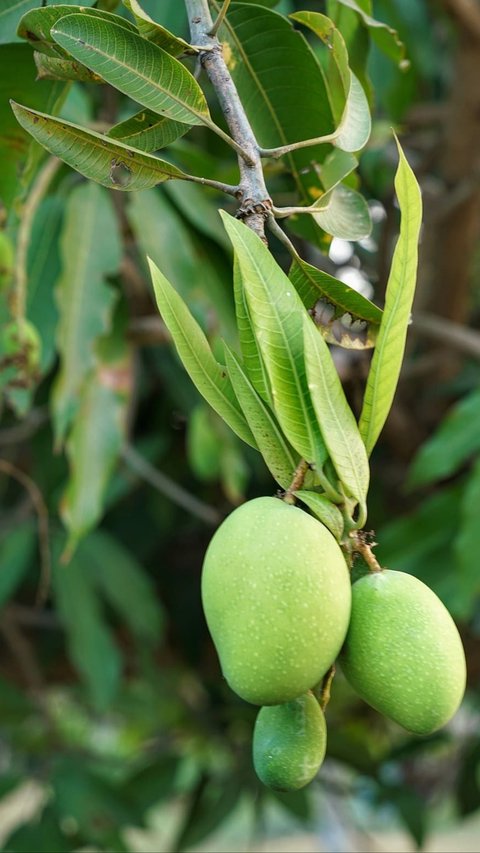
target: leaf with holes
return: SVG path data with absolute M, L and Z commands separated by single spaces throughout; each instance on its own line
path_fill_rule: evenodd
M 60 364 L 51 399 L 56 443 L 61 444 L 79 406 L 78 396 L 85 378 L 95 364 L 94 343 L 110 326 L 115 293 L 105 282 L 105 277 L 116 272 L 121 261 L 121 248 L 117 221 L 111 200 L 105 190 L 92 182 L 75 188 L 71 193 L 67 204 L 61 241 L 62 275 L 57 286 L 57 299 L 60 315 L 57 336 Z
M 69 15 L 57 21 L 51 32 L 55 41 L 79 61 L 101 76 L 110 84 L 131 98 L 154 112 L 189 125 L 212 124 L 208 107 L 204 94 L 192 74 L 176 59 L 156 45 L 116 24 L 80 15 Z
M 115 125 L 109 130 L 107 135 L 139 150 L 149 153 L 165 147 L 188 132 L 189 126 L 158 115 L 148 110 L 142 110 L 129 118 Z
M 254 436 L 259 450 L 270 472 L 282 488 L 287 489 L 291 482 L 296 468 L 300 460 L 285 439 L 274 416 L 255 390 L 234 353 L 224 344 L 226 363 L 227 368 L 235 393 Z
M 338 476 L 348 494 L 357 500 L 364 509 L 368 490 L 369 478 L 369 467 L 367 455 L 352 411 L 347 401 L 336 369 L 327 345 L 307 314 L 304 318 L 304 332 L 305 362 L 309 388 L 314 408 L 322 436 Z
M 303 303 L 312 315 L 314 321 L 326 342 L 350 349 L 361 349 L 373 347 L 375 344 L 382 316 L 381 309 L 343 282 L 297 257 L 292 263 L 289 273 L 289 277 L 296 289 Z
M 370 112 L 366 96 L 360 83 L 349 67 L 348 54 L 343 37 L 331 19 L 319 13 L 313 12 L 298 12 L 289 16 L 294 20 L 304 25 L 314 32 L 328 48 L 326 57 L 325 72 L 329 85 L 330 99 L 336 127 L 332 141 L 335 146 L 347 152 L 353 152 L 362 149 L 368 141 L 371 129 Z
M 40 8 L 35 8 L 23 16 L 18 25 L 18 36 L 28 41 L 37 51 L 53 57 L 71 59 L 69 52 L 57 44 L 50 33 L 53 26 L 63 17 L 81 12 L 81 15 L 112 22 L 133 33 L 137 32 L 135 26 L 124 18 L 106 11 L 65 4 L 44 6 Z
M 418 257 L 418 244 L 422 214 L 421 194 L 417 182 L 398 141 L 399 163 L 395 179 L 395 187 L 401 214 L 400 234 L 395 249 L 386 291 L 385 306 L 367 382 L 360 422 L 360 430 L 368 455 L 372 451 L 388 415 L 394 396 L 402 363 L 415 288 Z
M 294 288 L 259 237 L 241 222 L 222 212 L 222 218 L 233 245 L 241 272 L 256 338 L 265 363 L 271 386 L 275 411 L 285 436 L 300 455 L 320 471 L 328 456 L 317 424 L 308 388 L 304 357 L 303 334 L 303 319 L 307 314 Z
M 175 179 L 187 180 L 189 177 L 177 167 L 156 157 L 131 148 L 120 141 L 112 141 L 107 137 L 94 131 L 84 129 L 70 122 L 29 109 L 12 101 L 12 108 L 19 123 L 43 146 L 86 177 L 109 188 L 126 191 L 148 189 L 166 180 Z
M 239 405 L 225 367 L 217 362 L 212 353 L 206 337 L 180 296 L 152 261 L 149 262 L 157 304 L 162 317 L 171 334 L 181 360 L 190 377 L 200 393 L 216 412 L 221 416 L 234 432 L 248 444 L 256 449 L 256 443 Z
M 157 45 L 173 56 L 177 57 L 185 53 L 194 53 L 198 51 L 182 38 L 176 36 L 163 26 L 154 21 L 142 8 L 140 4 L 135 0 L 123 0 L 124 6 L 130 11 L 134 18 L 139 32 L 141 36 Z

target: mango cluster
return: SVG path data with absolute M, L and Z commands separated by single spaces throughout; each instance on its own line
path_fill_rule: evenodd
M 262 497 L 243 504 L 224 521 L 211 541 L 205 557 L 202 580 L 202 597 L 207 623 L 219 655 L 222 671 L 230 687 L 244 700 L 260 706 L 253 737 L 253 760 L 258 777 L 270 788 L 286 791 L 301 788 L 313 779 L 323 761 L 326 748 L 325 717 L 314 692 L 338 656 L 346 678 L 361 697 L 373 707 L 411 732 L 427 735 L 442 726 L 454 715 L 464 694 L 466 673 L 463 646 L 452 618 L 435 594 L 419 580 L 401 572 L 386 570 L 369 573 L 351 586 L 349 569 L 339 544 L 325 526 L 307 513 L 276 498 Z

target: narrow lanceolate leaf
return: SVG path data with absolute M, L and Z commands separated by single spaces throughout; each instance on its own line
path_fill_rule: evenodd
M 364 445 L 353 413 L 347 401 L 337 372 L 327 345 L 308 316 L 304 317 L 304 333 L 305 361 L 309 388 L 314 408 L 325 444 L 338 476 L 348 494 L 364 506 L 368 490 L 369 478 L 369 465 Z
M 475 558 L 478 548 L 478 510 L 480 498 L 480 459 L 477 459 L 470 473 L 463 492 L 461 504 L 460 526 L 454 539 L 454 549 L 459 572 L 455 574 L 459 579 L 459 595 L 465 599 L 467 608 L 472 606 L 472 602 L 476 600 L 480 592 L 480 579 Z
M 248 304 L 240 266 L 237 257 L 234 255 L 234 291 L 237 325 L 242 355 L 246 372 L 255 390 L 265 402 L 271 403 L 271 391 L 268 376 L 263 358 L 256 339 Z
M 78 396 L 85 377 L 95 363 L 94 346 L 96 339 L 109 328 L 115 292 L 105 284 L 105 276 L 112 274 L 118 269 L 121 257 L 121 248 L 116 216 L 110 199 L 106 191 L 92 182 L 76 188 L 71 192 L 65 215 L 65 222 L 61 241 L 62 275 L 57 287 L 57 299 L 60 317 L 57 333 L 57 340 L 60 357 L 60 368 L 53 391 L 52 402 L 55 435 L 57 444 L 63 442 L 67 430 L 78 409 L 79 401 Z
M 194 53 L 198 51 L 183 39 L 176 36 L 167 29 L 153 20 L 142 8 L 140 4 L 135 0 L 123 0 L 123 4 L 134 16 L 139 33 L 146 39 L 154 43 L 173 56 L 177 57 L 185 53 Z
M 312 30 L 328 48 L 326 67 L 326 76 L 329 83 L 329 91 L 332 108 L 337 124 L 332 140 L 333 144 L 347 152 L 357 151 L 364 147 L 370 135 L 371 127 L 370 113 L 367 98 L 360 83 L 349 67 L 347 50 L 342 35 L 329 18 L 319 13 L 311 12 L 299 12 L 289 16 Z
M 235 393 L 254 436 L 259 450 L 269 470 L 282 488 L 287 489 L 291 483 L 296 468 L 299 462 L 299 457 L 292 450 L 282 433 L 274 416 L 255 390 L 234 353 L 224 343 L 227 370 L 233 385 Z
M 314 206 L 319 208 L 312 214 L 315 221 L 323 230 L 337 238 L 353 241 L 363 239 L 371 233 L 371 220 L 368 206 L 364 197 L 359 193 L 343 184 L 339 184 L 324 194 Z
M 121 675 L 121 656 L 105 620 L 100 601 L 89 572 L 88 552 L 79 549 L 68 566 L 55 564 L 52 578 L 55 601 L 59 618 L 65 630 L 69 656 L 88 692 L 91 701 L 97 710 L 104 711 L 108 708 L 118 689 Z
M 241 272 L 257 340 L 265 363 L 271 386 L 275 411 L 284 433 L 291 444 L 304 459 L 321 469 L 327 457 L 326 449 L 319 430 L 308 388 L 304 359 L 303 336 L 303 320 L 306 312 L 292 285 L 261 240 L 247 226 L 222 212 L 225 227 L 234 247 Z
M 393 400 L 402 362 L 415 287 L 418 256 L 418 243 L 422 213 L 421 193 L 416 180 L 398 141 L 399 163 L 395 179 L 395 187 L 401 214 L 400 234 L 397 242 L 387 285 L 384 312 L 370 369 L 360 421 L 360 431 L 368 453 L 372 451 L 387 417 Z
M 52 57 L 34 50 L 34 59 L 37 70 L 37 79 L 45 79 L 68 80 L 95 83 L 102 83 L 103 79 L 83 65 L 75 61 L 58 57 Z
M 310 312 L 317 327 L 327 342 L 350 349 L 361 349 L 374 347 L 382 316 L 381 309 L 343 282 L 297 257 L 293 262 L 288 275 L 305 306 Z
M 167 146 L 185 134 L 188 130 L 188 125 L 162 117 L 148 110 L 143 110 L 112 127 L 107 135 L 139 150 L 146 152 L 153 152 Z
M 305 490 L 299 490 L 294 492 L 295 496 L 305 503 L 316 516 L 332 533 L 339 542 L 342 538 L 344 527 L 344 522 L 340 510 L 323 495 L 316 492 Z
M 82 16 L 87 16 L 114 23 L 136 34 L 136 29 L 134 25 L 123 17 L 105 11 L 66 4 L 54 4 L 33 9 L 22 17 L 18 26 L 18 36 L 28 41 L 37 51 L 53 57 L 71 58 L 70 54 L 55 42 L 51 34 L 51 29 L 57 22 L 61 18 L 81 11 Z
M 149 260 L 150 267 L 157 304 L 163 319 L 171 334 L 181 360 L 192 381 L 205 399 L 239 437 L 256 449 L 256 442 L 241 410 L 225 367 L 217 362 L 213 355 L 205 335 L 200 327 L 179 295 L 153 262 Z
M 123 358 L 111 362 L 99 364 L 85 380 L 80 397 L 79 409 L 66 445 L 70 469 L 68 485 L 60 505 L 60 514 L 69 534 L 65 553 L 71 555 L 80 541 L 97 523 L 103 514 L 105 493 L 124 440 L 130 375 L 128 355 L 126 351 Z
M 152 111 L 189 125 L 212 124 L 207 103 L 200 86 L 184 65 L 159 47 L 116 24 L 80 15 L 68 15 L 57 22 L 51 33 L 58 44 L 120 91 Z
M 93 131 L 87 130 L 67 121 L 32 110 L 12 102 L 12 108 L 19 123 L 42 145 L 49 151 L 88 178 L 109 188 L 126 191 L 147 189 L 170 179 L 188 179 L 187 175 L 174 165 L 146 153 L 133 149 L 119 141 L 113 141 L 103 135 Z

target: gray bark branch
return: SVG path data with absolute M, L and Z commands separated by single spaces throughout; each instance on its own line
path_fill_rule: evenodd
M 244 109 L 237 90 L 224 59 L 221 45 L 216 36 L 210 35 L 213 23 L 207 0 L 184 0 L 189 20 L 191 42 L 206 49 L 200 53 L 200 61 L 214 88 L 232 137 L 248 155 L 250 162 L 246 162 L 242 156 L 238 157 L 240 177 L 238 197 L 241 204 L 237 215 L 265 242 L 265 221 L 271 209 L 271 201 L 265 183 L 259 148 L 249 121 Z

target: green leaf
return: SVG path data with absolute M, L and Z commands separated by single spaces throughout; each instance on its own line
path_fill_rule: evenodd
M 337 0 L 337 2 L 347 7 L 357 13 L 363 22 L 368 28 L 373 39 L 382 50 L 402 67 L 406 67 L 404 58 L 405 56 L 405 46 L 394 29 L 386 24 L 375 19 L 365 12 L 360 3 L 350 0 Z
M 37 80 L 48 79 L 86 82 L 93 83 L 103 83 L 102 78 L 80 63 L 58 57 L 52 57 L 34 50 L 34 59 L 37 70 Z
M 43 146 L 86 177 L 109 188 L 126 191 L 147 189 L 172 178 L 187 179 L 186 174 L 173 165 L 151 155 L 130 148 L 119 141 L 112 141 L 102 134 L 87 130 L 64 120 L 38 112 L 12 102 L 12 108 L 19 123 Z
M 253 325 L 270 380 L 275 411 L 282 429 L 291 444 L 303 458 L 312 463 L 320 470 L 327 457 L 325 447 L 316 420 L 308 388 L 303 347 L 303 319 L 306 312 L 292 285 L 259 237 L 241 222 L 222 212 L 225 227 L 234 247 L 246 292 Z
M 336 148 L 331 151 L 326 157 L 322 164 L 318 165 L 318 173 L 325 191 L 332 189 L 344 180 L 358 165 L 358 159 L 352 153 Z
M 70 658 L 86 687 L 93 705 L 99 711 L 105 711 L 113 700 L 119 688 L 121 673 L 121 658 L 111 633 L 106 624 L 98 596 L 91 579 L 89 570 L 90 562 L 88 555 L 81 545 L 68 566 L 58 564 L 54 566 L 52 579 L 57 611 L 66 633 L 67 643 Z
M 180 358 L 190 377 L 200 393 L 212 407 L 225 421 L 238 436 L 253 447 L 257 446 L 241 410 L 225 368 L 216 361 L 212 353 L 206 337 L 179 295 L 153 262 L 149 261 L 152 278 L 157 304 L 162 317 L 172 336 Z
M 218 193 L 205 187 L 191 183 L 176 184 L 172 182 L 166 189 L 168 195 L 182 215 L 199 233 L 214 241 L 225 251 L 230 254 L 231 246 L 218 214 L 218 209 L 220 203 Z
M 31 566 L 35 547 L 35 525 L 29 522 L 25 522 L 14 529 L 9 531 L 8 536 L 4 535 L 0 541 L 0 607 L 4 606 L 7 601 L 11 598 L 27 573 Z
M 369 484 L 369 466 L 366 451 L 353 413 L 347 401 L 337 372 L 327 345 L 307 314 L 304 318 L 304 355 L 309 388 L 313 404 L 324 442 L 337 473 L 348 494 L 357 500 L 364 508 Z
M 38 5 L 38 0 L 2 0 L 2 7 L 0 10 L 0 44 L 5 44 L 19 41 L 17 34 L 17 26 L 19 18 L 24 13 Z
M 330 531 L 339 542 L 342 538 L 344 529 L 344 522 L 340 510 L 323 495 L 316 492 L 301 489 L 303 490 L 294 491 L 294 495 L 307 505 L 314 514 Z
M 351 349 L 362 349 L 374 346 L 382 317 L 382 310 L 348 285 L 297 257 L 293 262 L 288 275 L 306 308 L 310 311 L 318 329 L 327 342 Z
M 417 487 L 426 485 L 449 477 L 457 471 L 472 455 L 480 450 L 480 431 L 478 427 L 480 420 L 480 390 L 475 390 L 454 405 L 449 411 L 435 432 L 420 448 L 412 463 L 407 480 L 409 487 Z
M 34 9 L 23 16 L 18 26 L 18 36 L 28 41 L 38 51 L 52 57 L 71 59 L 69 51 L 65 50 L 56 43 L 51 34 L 51 30 L 61 18 L 81 11 L 82 16 L 90 17 L 114 23 L 133 33 L 137 32 L 135 26 L 123 17 L 98 9 L 93 9 L 67 4 L 58 5 L 54 4 Z
M 91 579 L 136 637 L 151 644 L 156 643 L 160 639 L 163 625 L 163 615 L 153 583 L 134 555 L 122 546 L 119 541 L 101 530 L 97 530 L 84 543 L 82 554 L 89 562 L 89 571 Z
M 69 532 L 66 552 L 71 555 L 80 541 L 97 523 L 103 514 L 106 490 L 119 455 L 125 436 L 128 399 L 128 378 L 130 371 L 129 354 L 127 350 L 114 361 L 103 361 L 97 364 L 96 369 L 86 377 L 79 398 L 79 407 L 66 446 L 70 469 L 69 481 L 60 506 L 61 517 Z
M 459 529 L 454 541 L 454 551 L 458 570 L 455 574 L 457 589 L 455 607 L 457 615 L 461 611 L 463 618 L 470 618 L 476 611 L 480 594 L 480 577 L 478 571 L 477 555 L 478 549 L 478 508 L 480 504 L 480 457 L 478 457 L 468 477 L 461 500 Z
M 297 12 L 289 17 L 312 30 L 328 48 L 325 73 L 328 80 L 332 109 L 337 125 L 333 142 L 337 147 L 347 152 L 357 151 L 364 147 L 368 140 L 371 130 L 370 112 L 366 96 L 360 83 L 349 67 L 347 50 L 342 35 L 329 18 L 319 13 L 311 12 Z
M 290 485 L 299 459 L 285 440 L 276 420 L 270 411 L 255 390 L 234 353 L 224 343 L 226 364 L 235 393 L 254 436 L 259 450 L 270 472 L 283 489 L 287 489 Z
M 51 366 L 55 357 L 55 338 L 58 315 L 54 297 L 54 291 L 61 273 L 61 264 L 59 247 L 65 204 L 65 200 L 59 193 L 54 196 L 47 196 L 40 205 L 33 221 L 28 252 L 28 266 L 27 317 L 37 329 L 41 339 L 40 362 L 39 369 L 43 375 Z
M 188 419 L 187 436 L 187 451 L 189 464 L 195 475 L 201 480 L 209 482 L 218 478 L 220 470 L 221 442 L 213 421 L 216 416 L 208 407 L 201 403 L 193 409 Z
M 360 421 L 360 431 L 369 455 L 372 450 L 387 418 L 394 396 L 402 363 L 416 280 L 418 253 L 418 243 L 422 214 L 421 194 L 417 182 L 398 142 L 399 164 L 395 179 L 395 187 L 401 214 L 400 234 L 396 245 L 387 286 L 384 311 L 370 369 Z
M 105 276 L 112 274 L 117 270 L 121 259 L 121 249 L 117 222 L 111 201 L 106 191 L 92 182 L 76 188 L 71 192 L 67 205 L 61 247 L 63 270 L 57 289 L 57 299 L 60 315 L 58 330 L 58 347 L 60 355 L 60 368 L 53 390 L 52 403 L 55 435 L 57 444 L 63 442 L 67 429 L 79 406 L 78 395 L 86 375 L 95 364 L 94 345 L 97 338 L 109 328 L 115 292 L 105 284 Z
M 28 45 L 20 44 L 0 45 L 0 66 L 2 70 L 0 77 L 0 163 L 0 199 L 8 209 L 13 201 L 25 188 L 25 177 L 24 165 L 35 146 L 30 136 L 21 128 L 12 112 L 10 98 L 21 101 L 27 100 L 36 109 L 54 110 L 58 105 L 58 101 L 66 86 L 64 82 L 50 81 L 36 82 L 36 70 L 31 49 Z M 30 157 L 31 163 L 35 159 Z M 40 147 L 39 152 L 43 153 Z
M 188 130 L 188 126 L 183 123 L 176 122 L 168 118 L 161 117 L 148 110 L 142 110 L 129 118 L 119 123 L 110 129 L 107 135 L 112 138 L 120 140 L 123 144 L 131 146 L 148 153 L 161 149 L 185 134 Z
M 363 239 L 371 233 L 371 220 L 368 206 L 364 197 L 359 193 L 343 184 L 338 184 L 322 196 L 314 206 L 319 208 L 312 215 L 316 223 L 325 231 L 335 237 L 351 241 Z
M 222 261 L 219 265 L 215 254 L 204 240 L 198 239 L 164 193 L 152 190 L 130 195 L 127 210 L 128 219 L 142 254 L 151 258 L 157 266 L 161 266 L 163 273 L 179 293 L 203 328 L 217 326 L 228 340 L 234 340 L 236 336 L 235 318 L 231 295 L 225 284 L 225 267 Z M 175 252 L 170 251 L 175 245 Z
M 234 291 L 238 332 L 243 360 L 246 372 L 255 390 L 265 402 L 272 403 L 270 384 L 264 361 L 257 342 L 250 314 L 245 288 L 242 277 L 242 271 L 236 255 L 234 255 Z
M 265 8 L 251 4 L 235 3 L 229 10 L 226 21 L 219 31 L 228 67 L 238 90 L 258 142 L 264 148 L 271 148 L 297 141 L 314 138 L 333 132 L 335 125 L 323 72 L 314 54 L 302 34 L 294 29 L 284 16 Z M 282 161 L 291 173 L 304 202 L 313 203 L 324 190 L 317 171 L 331 149 L 327 144 L 312 147 L 298 150 L 284 157 Z M 221 5 L 216 1 L 213 6 L 217 12 Z
M 157 45 L 171 55 L 177 57 L 185 53 L 194 53 L 198 51 L 182 38 L 176 36 L 163 26 L 157 23 L 144 11 L 139 3 L 135 0 L 123 0 L 123 4 L 132 14 L 134 18 L 139 32 L 141 36 Z
M 196 80 L 180 62 L 157 46 L 116 24 L 80 15 L 69 15 L 57 22 L 51 32 L 56 42 L 93 71 L 97 72 L 109 83 L 131 98 L 154 112 L 189 125 L 212 124 L 205 96 Z

